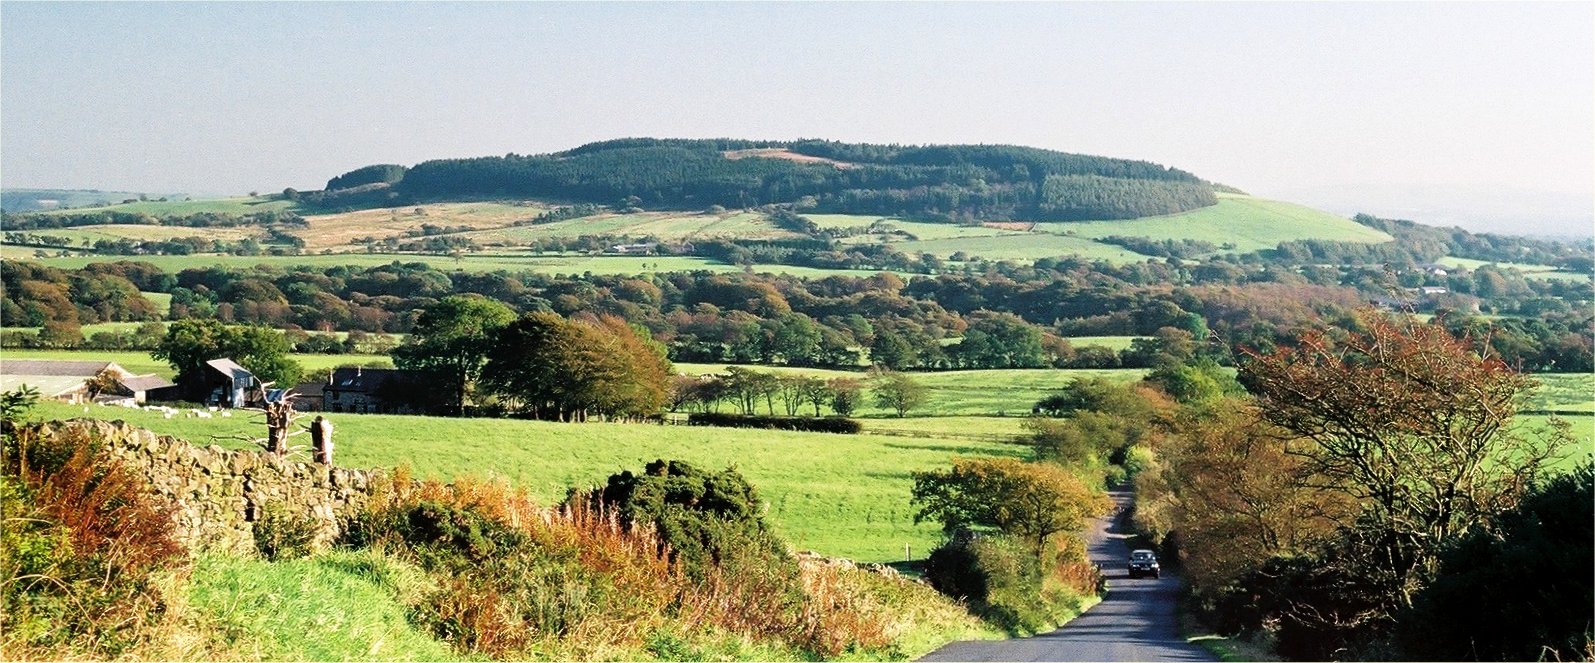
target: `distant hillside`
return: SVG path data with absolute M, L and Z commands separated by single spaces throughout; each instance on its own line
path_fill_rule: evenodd
M 854 144 L 812 140 L 797 141 L 699 140 L 635 138 L 593 143 L 560 153 L 432 160 L 407 168 L 390 164 L 367 166 L 332 178 L 322 192 L 296 192 L 302 204 L 331 209 L 403 205 L 411 203 L 490 198 L 532 198 L 664 210 L 693 210 L 716 206 L 744 208 L 770 204 L 791 204 L 807 212 L 875 215 L 937 220 L 994 220 L 1067 221 L 1093 219 L 1126 219 L 1185 212 L 1217 204 L 1213 185 L 1188 172 L 1148 162 L 1001 145 L 949 145 L 915 146 Z
M 141 197 L 156 197 L 134 192 L 86 190 L 35 189 L 8 188 L 0 191 L 0 209 L 9 212 L 21 212 L 42 211 L 104 205 L 139 199 Z

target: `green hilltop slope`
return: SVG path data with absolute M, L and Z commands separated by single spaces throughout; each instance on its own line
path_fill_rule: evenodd
M 1287 241 L 1310 240 L 1372 244 L 1392 241 L 1392 235 L 1348 219 L 1294 204 L 1251 197 L 1179 169 L 1140 161 L 1001 145 L 872 145 L 817 141 L 638 139 L 604 141 L 550 154 L 431 160 L 408 167 L 391 163 L 362 167 L 331 178 L 322 190 L 213 200 L 141 201 L 44 213 L 55 221 L 28 222 L 27 215 L 9 215 L 7 226 L 44 235 L 82 254 L 48 260 L 73 264 L 100 259 L 88 245 L 101 240 L 157 241 L 196 236 L 221 242 L 281 243 L 286 236 L 299 243 L 299 255 L 272 256 L 273 261 L 309 260 L 308 254 L 384 253 L 445 255 L 458 248 L 482 253 L 470 264 L 510 269 L 547 251 L 592 253 L 620 241 L 687 243 L 717 240 L 831 245 L 846 250 L 884 245 L 910 256 L 926 254 L 945 260 L 1034 260 L 1067 256 L 1120 263 L 1172 256 L 1187 258 L 1270 249 Z M 55 247 L 36 236 L 6 241 L 38 249 Z M 798 223 L 771 213 L 779 208 L 802 215 Z M 193 256 L 164 256 L 180 262 L 202 260 L 203 248 Z M 231 215 L 218 223 L 193 215 Z M 605 262 L 594 271 L 612 271 Z

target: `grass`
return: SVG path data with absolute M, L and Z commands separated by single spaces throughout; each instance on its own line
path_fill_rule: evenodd
M 203 228 L 133 224 L 82 226 L 70 228 L 55 228 L 25 231 L 30 234 L 67 238 L 79 246 L 85 240 L 91 243 L 101 240 L 113 240 L 128 239 L 138 241 L 152 241 L 197 236 L 212 240 L 237 241 L 248 237 L 261 238 L 266 234 L 258 227 L 233 227 Z
M 1595 414 L 1595 374 L 1581 373 L 1569 374 L 1539 374 L 1532 376 L 1540 385 L 1526 404 L 1526 409 L 1562 412 L 1574 412 Z
M 536 256 L 528 254 L 472 254 L 458 258 L 434 255 L 380 253 L 376 254 L 350 253 L 324 255 L 276 256 L 189 255 L 185 256 L 116 256 L 82 255 L 36 258 L 30 253 L 13 248 L 0 254 L 6 259 L 23 259 L 54 267 L 76 269 L 90 263 L 130 260 L 150 263 L 168 273 L 190 268 L 213 266 L 244 268 L 262 265 L 284 268 L 349 266 L 359 268 L 382 266 L 396 262 L 420 262 L 443 271 L 488 272 L 498 271 L 552 274 L 612 274 L 627 275 L 683 271 L 740 272 L 741 267 L 698 257 L 598 256 Z M 867 276 L 879 273 L 873 270 L 823 269 L 782 265 L 754 265 L 749 268 L 754 272 L 823 277 L 834 275 Z
M 940 372 L 910 373 L 913 378 L 929 391 L 925 405 L 910 412 L 916 417 L 978 416 L 1023 417 L 1028 415 L 1036 401 L 1078 378 L 1101 377 L 1128 382 L 1141 379 L 1148 372 L 1143 369 L 990 369 Z M 810 375 L 827 379 L 842 377 L 867 380 L 869 376 L 864 372 L 784 367 L 749 366 L 753 370 L 790 375 Z M 675 364 L 677 372 L 692 375 L 723 373 L 727 364 Z M 863 407 L 857 414 L 863 417 L 895 417 L 895 411 L 877 407 L 866 390 Z
M 336 214 L 307 216 L 308 227 L 293 233 L 306 240 L 309 250 L 357 248 L 356 239 L 371 237 L 379 239 L 405 237 L 407 232 L 420 230 L 423 225 L 447 226 L 468 226 L 477 230 L 507 227 L 518 221 L 529 220 L 548 210 L 550 206 L 532 202 L 468 202 L 464 203 L 440 203 L 409 207 L 368 209 Z
M 131 213 L 142 213 L 154 216 L 185 215 L 206 212 L 228 213 L 242 215 L 256 212 L 290 210 L 295 206 L 293 202 L 272 197 L 256 197 L 245 196 L 227 198 L 159 201 L 153 200 L 124 203 L 49 212 L 53 214 L 66 214 L 102 211 L 113 211 Z
M 1316 239 L 1369 243 L 1380 243 L 1394 240 L 1389 235 L 1336 215 L 1295 204 L 1237 195 L 1220 194 L 1218 204 L 1184 213 L 1128 220 L 1038 223 L 1037 230 L 1062 234 L 1069 233 L 1081 238 L 1099 238 L 1113 235 L 1145 237 L 1153 239 L 1190 239 L 1207 241 L 1220 246 L 1232 242 L 1235 252 L 1248 252 L 1275 247 L 1282 241 Z
M 3 351 L 5 359 L 100 360 L 114 362 L 135 374 L 155 373 L 171 379 L 176 372 L 166 363 L 153 359 L 148 352 L 140 351 L 49 350 L 8 348 Z M 307 371 L 330 368 L 350 363 L 364 365 L 379 362 L 391 367 L 391 358 L 385 355 L 361 355 L 355 354 L 331 355 L 290 354 L 290 358 L 296 361 Z
M 1043 258 L 1053 258 L 1072 255 L 1089 260 L 1103 260 L 1115 263 L 1129 263 L 1145 261 L 1150 257 L 1120 247 L 1080 238 L 1048 233 L 1013 233 L 991 236 L 979 236 L 895 242 L 891 245 L 908 254 L 928 253 L 945 258 L 961 251 L 971 256 L 991 260 L 1006 260 L 1028 262 Z
M 1589 274 L 1582 274 L 1577 272 L 1563 271 L 1555 266 L 1529 263 L 1498 262 L 1452 257 L 1448 256 L 1439 260 L 1439 264 L 1464 268 L 1470 270 L 1474 270 L 1486 265 L 1493 265 L 1502 269 L 1517 269 L 1525 278 L 1556 279 L 1582 281 L 1589 281 L 1593 277 Z
M 423 573 L 372 551 L 324 553 L 311 558 L 272 562 L 232 556 L 210 555 L 197 559 L 188 593 L 189 614 L 207 627 L 202 631 L 218 641 L 210 646 L 248 660 L 382 661 L 386 660 L 425 661 L 462 660 L 446 643 L 436 640 L 407 621 L 405 611 L 407 600 L 427 582 Z
M 1573 444 L 1566 449 L 1565 453 L 1552 464 L 1552 468 L 1561 471 L 1570 470 L 1579 465 L 1590 460 L 1595 451 L 1595 413 L 1586 415 L 1562 415 L 1558 417 L 1572 426 L 1570 432 L 1574 440 Z M 1514 424 L 1518 431 L 1530 436 L 1535 436 L 1548 429 L 1548 422 L 1551 417 L 1546 415 L 1520 415 Z
M 777 228 L 767 220 L 763 214 L 739 211 L 730 211 L 722 213 L 642 212 L 626 214 L 605 213 L 544 224 L 465 233 L 459 235 L 484 244 L 522 245 L 539 240 L 575 238 L 584 235 L 614 235 L 634 238 L 651 237 L 666 241 L 676 241 L 714 237 L 732 237 L 754 239 L 797 237 L 794 233 Z
M 1093 337 L 1067 337 L 1067 341 L 1075 348 L 1090 346 L 1104 347 L 1118 352 L 1129 348 L 1135 339 L 1144 337 L 1132 336 L 1095 336 Z
M 447 480 L 463 475 L 494 475 L 525 488 L 548 504 L 563 499 L 568 488 L 602 484 L 610 474 L 629 469 L 635 471 L 656 458 L 682 459 L 711 469 L 734 466 L 751 480 L 768 506 L 768 515 L 784 537 L 796 547 L 862 561 L 887 562 L 903 560 L 905 544 L 920 559 L 941 539 L 938 528 L 931 523 L 915 524 L 909 501 L 913 471 L 945 467 L 955 455 L 1018 456 L 1024 448 L 1005 443 L 878 435 L 842 435 L 698 427 L 607 423 L 568 424 L 502 419 L 459 419 L 410 416 L 335 414 L 339 465 L 355 467 L 391 467 L 408 462 L 418 475 Z M 207 445 L 212 437 L 264 433 L 254 417 L 164 419 L 158 412 L 100 406 L 89 408 L 44 402 L 34 412 L 45 420 L 85 416 L 119 420 Z M 222 439 L 216 443 L 228 448 L 243 448 L 247 443 Z

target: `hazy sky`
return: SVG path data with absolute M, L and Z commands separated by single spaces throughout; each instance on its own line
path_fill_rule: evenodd
M 1556 4 L 1412 3 L 715 4 L 31 3 L 0 3 L 0 183 L 5 186 L 220 193 L 319 188 L 332 175 L 369 163 L 562 150 L 589 141 L 626 136 L 788 138 L 911 143 L 1009 143 L 1156 161 L 1261 194 L 1361 185 L 1477 185 L 1595 198 L 1595 5 L 1582 1 Z

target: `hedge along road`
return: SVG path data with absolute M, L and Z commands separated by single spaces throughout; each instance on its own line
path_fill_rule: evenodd
M 951 643 L 919 660 L 923 661 L 1211 661 L 1215 658 L 1202 647 L 1187 642 L 1179 633 L 1177 610 L 1178 578 L 1166 573 L 1159 579 L 1128 579 L 1126 568 L 1130 530 L 1126 513 L 1133 494 L 1128 491 L 1110 491 L 1116 515 L 1096 520 L 1089 547 L 1091 559 L 1100 565 L 1107 576 L 1107 594 L 1101 602 L 1053 632 L 1032 637 L 998 641 L 963 641 Z

